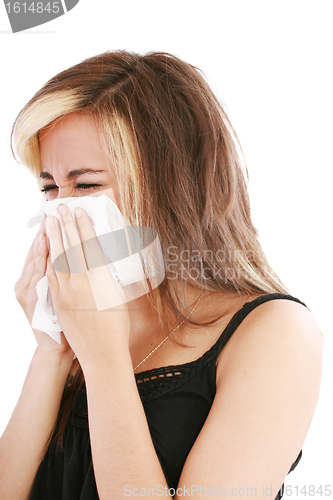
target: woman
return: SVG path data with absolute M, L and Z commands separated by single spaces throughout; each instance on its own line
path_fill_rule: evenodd
M 15 287 L 16 295 L 31 324 L 36 302 L 36 284 L 46 273 L 54 305 L 62 330 L 61 346 L 40 330 L 33 330 L 38 344 L 18 403 L 0 442 L 1 498 L 68 500 L 117 499 L 129 496 L 152 497 L 252 496 L 281 498 L 285 476 L 296 464 L 318 400 L 321 371 L 322 336 L 309 310 L 299 300 L 291 296 L 270 267 L 260 247 L 251 219 L 245 176 L 237 151 L 238 141 L 225 113 L 198 69 L 167 53 L 150 53 L 143 56 L 121 50 L 92 57 L 52 78 L 26 105 L 15 121 L 12 137 L 17 157 L 34 173 L 48 200 L 104 193 L 112 188 L 118 208 L 132 225 L 156 229 L 164 258 L 165 278 L 161 285 L 138 298 L 103 312 L 96 311 L 86 270 L 81 273 L 59 272 L 51 264 L 65 249 L 60 226 L 79 248 L 81 264 L 86 260 L 84 241 L 95 236 L 86 211 L 75 211 L 75 218 L 65 205 L 59 207 L 59 219 L 49 216 L 37 234 Z M 97 244 L 94 249 L 99 258 L 104 258 Z

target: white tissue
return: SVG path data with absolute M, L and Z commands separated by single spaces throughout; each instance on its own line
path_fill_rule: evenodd
M 124 286 L 139 282 L 144 283 L 144 291 L 132 297 L 140 296 L 150 291 L 144 280 L 148 276 L 153 289 L 163 281 L 165 275 L 160 244 L 157 236 L 150 246 L 140 251 L 144 263 L 145 273 L 138 253 L 129 251 L 129 256 L 118 260 L 111 259 L 110 242 L 106 246 L 106 240 L 98 237 L 118 230 L 125 229 L 130 226 L 123 217 L 116 204 L 105 194 L 98 196 L 91 196 L 62 198 L 50 201 L 43 200 L 39 212 L 29 219 L 26 226 L 31 227 L 41 222 L 44 214 L 54 216 L 61 220 L 57 210 L 58 205 L 62 203 L 71 210 L 74 217 L 74 208 L 79 207 L 85 210 L 89 216 L 104 253 L 109 259 L 107 266 L 112 275 L 119 290 Z M 62 329 L 52 303 L 47 277 L 45 276 L 37 283 L 36 290 L 38 299 L 36 305 L 32 322 L 32 327 L 47 333 L 57 342 L 61 344 L 61 333 Z M 106 301 L 98 303 L 94 294 L 97 310 L 107 309 L 110 305 Z M 153 253 L 155 263 L 153 267 L 149 262 L 151 251 Z

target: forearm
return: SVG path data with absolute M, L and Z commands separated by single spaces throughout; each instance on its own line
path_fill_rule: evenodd
M 38 354 L 38 348 L 34 355 L 18 402 L 13 412 L 10 420 L 0 440 L 0 498 L 20 500 L 29 498 L 36 474 L 41 461 L 46 451 L 46 446 L 56 420 L 66 379 L 70 368 L 67 362 L 62 361 L 59 357 Z
M 150 434 L 144 410 L 138 393 L 130 356 L 125 356 L 110 361 L 107 367 L 100 367 L 85 374 L 87 393 L 90 436 L 95 477 L 99 495 L 101 500 L 107 500 L 111 498 L 124 498 L 126 484 L 132 490 L 136 488 L 146 490 L 162 486 L 165 496 L 169 498 L 167 483 L 157 456 Z

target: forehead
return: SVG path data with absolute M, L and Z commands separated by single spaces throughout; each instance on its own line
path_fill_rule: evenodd
M 52 142 L 57 141 L 69 142 L 73 140 L 85 139 L 89 139 L 89 142 L 94 142 L 100 137 L 96 120 L 84 114 L 73 113 L 64 117 L 59 121 L 55 123 L 53 122 L 41 130 L 39 137 L 43 146 L 49 146 Z
M 39 139 L 42 168 L 66 167 L 71 165 L 75 162 L 89 161 L 94 159 L 98 161 L 105 157 L 100 140 L 97 124 L 93 119 L 85 115 L 73 113 L 63 118 L 57 123 L 52 123 L 41 130 Z

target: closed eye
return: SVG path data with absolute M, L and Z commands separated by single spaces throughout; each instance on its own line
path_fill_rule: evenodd
M 102 185 L 98 184 L 85 184 L 81 183 L 76 185 L 75 188 L 78 189 L 86 190 L 91 188 L 96 189 Z M 39 191 L 45 193 L 51 190 L 58 189 L 58 186 L 54 185 L 48 185 Z

